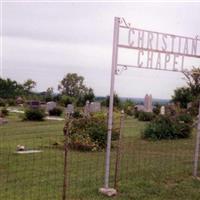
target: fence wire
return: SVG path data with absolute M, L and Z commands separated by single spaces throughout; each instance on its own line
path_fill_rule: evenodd
M 98 189 L 103 186 L 104 182 L 105 166 L 105 151 L 89 152 L 82 152 L 68 149 L 67 164 L 66 178 L 64 175 L 64 165 L 65 149 L 63 145 L 65 138 L 63 131 L 64 122 L 55 121 L 35 122 L 23 122 L 11 114 L 11 119 L 7 124 L 0 126 L 0 199 L 5 200 L 19 200 L 23 199 L 30 200 L 63 200 L 63 185 L 65 177 L 66 179 L 66 200 L 107 199 L 98 193 Z M 187 139 L 156 141 L 149 141 L 141 139 L 141 132 L 146 124 L 137 121 L 133 118 L 124 118 L 122 124 L 119 117 L 114 122 L 115 127 L 121 128 L 121 140 L 120 149 L 117 149 L 118 145 L 118 141 L 113 142 L 111 153 L 111 162 L 110 187 L 117 187 L 119 194 L 118 199 L 131 199 L 142 187 L 147 188 L 147 194 L 151 188 L 153 193 L 158 193 L 163 184 L 169 187 L 188 177 L 192 177 L 195 143 L 195 130 L 192 137 Z M 23 145 L 30 150 L 40 150 L 40 153 L 21 154 L 17 154 L 16 149 L 18 145 Z M 119 157 L 118 175 L 116 180 L 116 158 Z M 152 185 L 157 185 L 157 191 Z

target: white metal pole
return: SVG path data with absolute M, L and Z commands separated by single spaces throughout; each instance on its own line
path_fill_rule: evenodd
M 200 142 L 200 103 L 199 101 L 199 106 L 198 121 L 197 133 L 196 140 L 195 154 L 194 157 L 194 168 L 193 175 L 196 179 L 198 175 L 198 166 L 199 158 Z
M 120 18 L 116 17 L 115 16 L 114 23 L 114 28 L 113 41 L 112 60 L 111 79 L 110 92 L 109 109 L 108 124 L 107 143 L 106 154 L 105 173 L 105 180 L 104 186 L 105 188 L 109 188 L 109 184 L 110 166 L 110 160 L 111 142 L 112 129 L 113 117 L 113 105 L 114 91 L 115 73 L 116 68 L 117 64 L 118 56 L 118 47 L 117 47 L 119 39 L 119 30 Z
M 0 1 L 0 78 L 3 78 L 3 3 L 4 2 Z

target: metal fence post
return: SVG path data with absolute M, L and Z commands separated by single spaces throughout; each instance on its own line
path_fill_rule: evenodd
M 194 160 L 194 164 L 193 175 L 196 179 L 198 175 L 198 166 L 199 158 L 200 142 L 200 103 L 199 101 L 199 105 L 198 120 L 197 130 L 196 141 L 195 151 Z
M 64 136 L 64 171 L 63 176 L 64 174 L 63 179 L 63 189 L 62 200 L 67 200 L 67 194 L 66 196 L 67 190 L 67 170 L 68 164 L 67 166 L 68 150 L 68 136 L 69 132 L 70 120 L 70 116 L 69 118 L 65 125 L 63 130 Z
M 121 156 L 122 140 L 122 136 L 124 124 L 124 112 L 122 109 L 120 119 L 120 126 L 119 137 L 117 147 L 116 157 L 115 170 L 114 188 L 118 191 L 118 186 L 120 171 L 120 166 Z

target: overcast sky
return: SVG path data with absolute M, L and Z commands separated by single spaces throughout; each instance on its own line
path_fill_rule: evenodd
M 109 95 L 112 47 L 113 25 L 114 16 L 123 17 L 135 27 L 152 30 L 194 37 L 198 34 L 200 35 L 200 3 L 96 3 L 44 3 L 38 2 L 32 3 L 28 2 L 24 3 L 7 1 L 3 3 L 2 12 L 2 55 L 3 77 L 8 77 L 21 82 L 29 78 L 37 81 L 37 91 L 42 91 L 47 89 L 47 87 L 52 87 L 56 90 L 59 82 L 65 74 L 75 72 L 85 77 L 86 84 L 94 89 L 95 95 Z M 146 93 L 150 93 L 156 98 L 170 98 L 174 89 L 184 85 L 183 75 L 178 73 L 137 69 L 129 69 L 116 78 L 116 85 L 115 90 L 120 96 L 129 97 L 144 97 Z M 195 61 L 195 65 L 200 65 L 200 62 Z

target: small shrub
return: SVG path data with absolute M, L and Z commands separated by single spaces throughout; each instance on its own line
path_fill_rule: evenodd
M 8 116 L 9 112 L 6 107 L 4 107 L 1 109 L 1 113 L 2 117 Z
M 157 116 L 153 121 L 148 124 L 143 133 L 143 138 L 148 139 L 158 140 L 165 139 L 170 139 L 187 138 L 191 135 L 191 131 L 192 129 L 190 124 L 179 120 L 178 117 L 161 116 Z
M 40 109 L 27 109 L 26 111 L 25 109 L 24 118 L 22 119 L 26 120 L 35 121 L 43 121 L 45 116 L 45 114 L 44 110 Z
M 61 115 L 63 111 L 61 108 L 57 107 L 53 108 L 53 109 L 49 111 L 49 115 L 52 116 L 61 116 Z
M 154 118 L 154 114 L 149 112 L 140 112 L 138 118 L 139 121 L 152 121 Z

